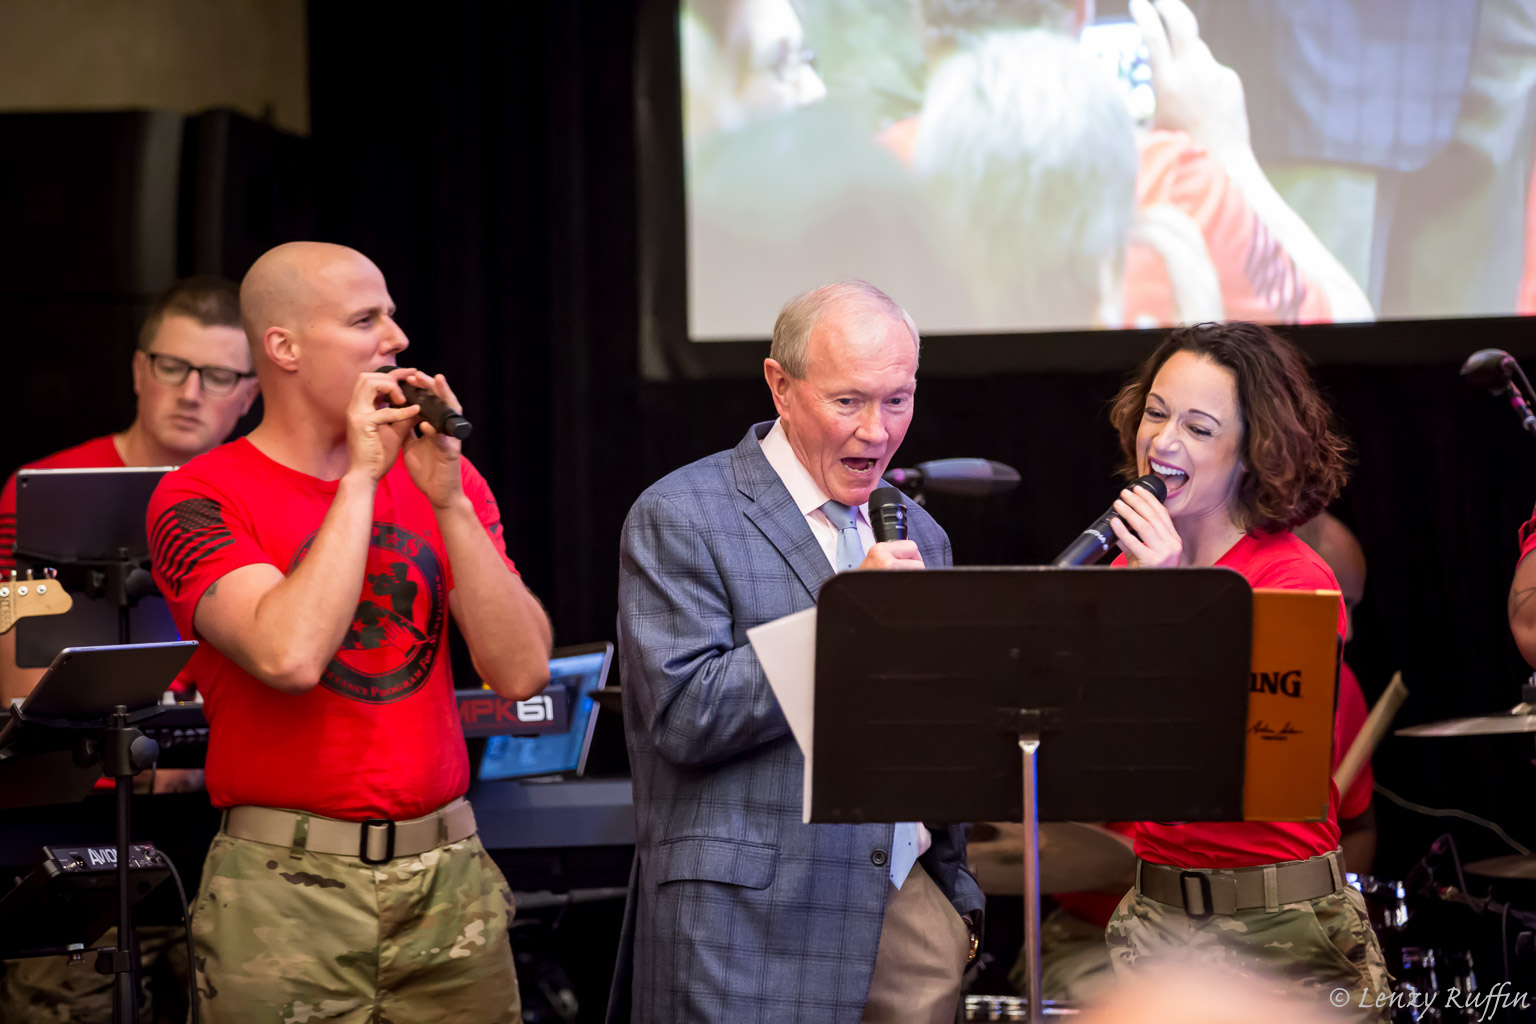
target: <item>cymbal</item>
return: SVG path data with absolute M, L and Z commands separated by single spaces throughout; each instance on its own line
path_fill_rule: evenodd
M 1486 715 L 1452 719 L 1396 730 L 1396 735 L 1414 737 L 1445 737 L 1512 734 L 1536 732 L 1536 707 L 1526 703 L 1522 703 L 1507 711 Z
M 1135 859 L 1130 839 L 1094 824 L 1055 822 L 1040 825 L 1040 872 L 1042 893 L 1129 889 L 1133 880 Z M 984 892 L 1002 895 L 1021 895 L 1023 890 L 1023 825 L 1018 823 L 993 822 L 978 824 L 967 851 L 971 869 Z
M 1466 873 L 1483 877 L 1513 880 L 1536 880 L 1536 857 L 1521 855 L 1506 855 L 1465 864 Z

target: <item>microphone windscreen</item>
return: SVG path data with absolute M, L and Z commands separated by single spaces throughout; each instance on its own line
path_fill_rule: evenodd
M 1511 365 L 1513 361 L 1506 351 L 1495 349 L 1483 349 L 1472 354 L 1461 367 L 1460 374 L 1465 381 L 1473 386 L 1486 389 L 1496 393 L 1502 391 L 1511 379 Z
M 1149 473 L 1137 479 L 1132 486 L 1142 488 L 1148 491 L 1160 502 L 1166 501 L 1167 489 L 1164 479 L 1156 473 Z

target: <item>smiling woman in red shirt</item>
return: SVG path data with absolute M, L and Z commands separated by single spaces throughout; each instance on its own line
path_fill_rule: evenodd
M 1341 488 L 1346 476 L 1346 444 L 1330 427 L 1330 415 L 1295 348 L 1266 328 L 1245 322 L 1206 323 L 1173 331 L 1123 388 L 1110 414 L 1124 451 L 1128 479 L 1155 472 L 1168 484 L 1165 503 L 1141 491 L 1123 490 L 1114 527 L 1124 554 L 1116 563 L 1137 567 L 1227 567 L 1242 573 L 1253 587 L 1338 590 L 1336 579 L 1326 563 L 1290 530 L 1318 514 Z M 1118 975 L 1170 960 L 1200 960 L 1316 992 L 1325 999 L 1341 988 L 1350 994 L 1346 1005 L 1375 1018 L 1375 996 L 1390 991 L 1386 966 L 1359 895 L 1344 882 L 1337 821 L 1339 796 L 1331 784 L 1328 816 L 1319 822 L 1145 822 L 1136 824 L 1137 884 L 1122 900 L 1106 931 Z M 1341 600 L 1338 627 L 1341 638 L 1346 628 Z

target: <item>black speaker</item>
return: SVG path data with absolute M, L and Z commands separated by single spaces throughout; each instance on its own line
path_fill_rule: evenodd
M 180 274 L 216 273 L 238 281 L 258 256 L 276 244 L 313 237 L 313 191 L 309 140 L 225 109 L 214 109 L 187 119 L 181 169 Z
M 106 113 L 11 113 L 0 117 L 0 202 L 0 295 L 30 301 L 53 297 L 102 301 L 148 296 L 168 286 L 176 275 L 177 199 L 184 116 L 173 112 L 138 111 Z

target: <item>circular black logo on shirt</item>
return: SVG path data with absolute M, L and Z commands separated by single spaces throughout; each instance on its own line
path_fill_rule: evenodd
M 444 580 L 438 555 L 423 538 L 392 524 L 374 522 L 372 528 L 363 589 L 356 612 L 341 645 L 321 677 L 321 685 L 342 696 L 369 703 L 391 703 L 416 692 L 432 673 L 445 610 Z M 308 552 L 316 534 L 312 534 L 297 548 L 287 572 L 292 573 Z

